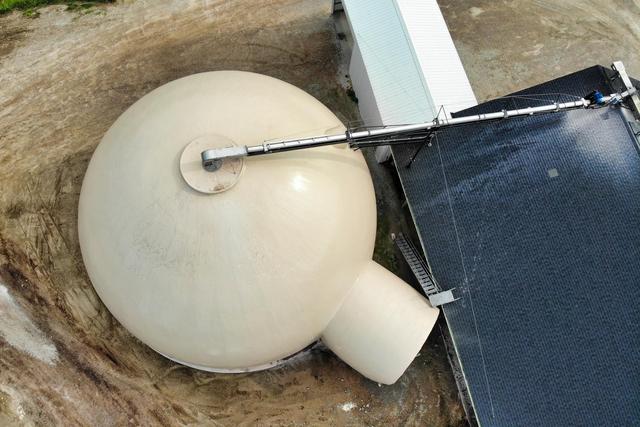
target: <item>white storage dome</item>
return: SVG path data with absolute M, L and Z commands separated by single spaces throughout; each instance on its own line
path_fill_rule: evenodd
M 211 371 L 246 371 L 269 367 L 320 338 L 345 361 L 373 380 L 391 384 L 401 375 L 420 348 L 436 320 L 437 312 L 415 291 L 371 260 L 375 237 L 376 215 L 375 198 L 368 170 L 362 155 L 341 145 L 229 161 L 216 172 L 205 171 L 200 164 L 201 150 L 236 145 L 255 145 L 269 139 L 340 132 L 345 127 L 325 106 L 304 92 L 277 79 L 246 72 L 224 71 L 193 75 L 162 86 L 135 103 L 112 126 L 93 155 L 82 186 L 79 209 L 79 235 L 84 262 L 95 289 L 112 314 L 139 339 L 167 357 L 184 364 Z

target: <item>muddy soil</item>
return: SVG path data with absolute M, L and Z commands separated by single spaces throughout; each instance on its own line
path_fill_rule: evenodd
M 111 123 L 131 104 L 151 90 L 171 80 L 202 71 L 237 69 L 267 74 L 288 81 L 314 95 L 346 121 L 358 120 L 357 111 L 342 85 L 338 70 L 340 55 L 328 1 L 271 0 L 257 3 L 249 0 L 166 0 L 125 2 L 84 13 L 66 12 L 63 6 L 43 8 L 38 18 L 31 19 L 15 13 L 0 18 L 0 322 L 0 424 L 45 425 L 455 425 L 465 421 L 441 342 L 434 333 L 399 383 L 386 387 L 368 381 L 321 347 L 295 358 L 282 367 L 258 373 L 235 375 L 205 373 L 171 363 L 136 340 L 113 319 L 94 293 L 83 266 L 78 246 L 76 211 L 81 183 L 90 156 Z

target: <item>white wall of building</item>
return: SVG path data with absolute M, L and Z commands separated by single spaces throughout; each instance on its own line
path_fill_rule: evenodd
M 383 124 L 382 118 L 378 109 L 378 105 L 360 50 L 356 42 L 354 43 L 349 68 L 349 72 L 354 90 L 358 99 L 358 103 L 360 114 L 363 119 L 365 125 L 370 126 L 378 126 Z
M 415 55 L 421 69 L 421 73 L 433 101 L 438 110 L 443 105 L 447 113 L 458 111 L 476 105 L 477 101 L 474 94 L 439 6 L 435 0 L 395 0 Z
M 349 69 L 354 90 L 358 98 L 361 115 L 366 125 L 388 125 L 430 121 L 444 108 L 447 114 L 472 106 L 477 103 L 456 49 L 436 0 L 342 0 L 354 43 L 354 47 Z
M 386 125 L 425 121 L 433 118 L 435 109 L 428 90 L 420 74 L 420 67 L 409 43 L 399 10 L 393 0 L 345 0 L 343 4 L 351 32 L 359 54 L 354 54 L 350 65 L 352 82 L 358 98 L 363 121 L 368 125 L 379 124 L 374 122 L 380 120 Z M 358 91 L 357 89 L 371 87 L 372 95 Z M 368 78 L 368 83 L 359 81 L 365 74 Z M 378 115 L 368 115 L 372 109 L 377 109 Z M 374 100 L 376 105 L 367 105 Z M 366 70 L 358 70 L 362 66 Z

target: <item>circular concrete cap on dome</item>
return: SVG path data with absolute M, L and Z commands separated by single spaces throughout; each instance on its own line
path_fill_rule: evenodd
M 187 145 L 182 153 L 180 160 L 180 171 L 183 178 L 190 187 L 199 192 L 209 194 L 213 194 L 225 191 L 234 186 L 240 178 L 244 165 L 244 158 L 227 159 L 223 162 L 214 170 L 207 170 L 203 167 L 201 155 L 202 151 L 209 149 L 213 149 L 226 148 L 236 146 L 233 142 L 224 136 L 211 134 L 198 137 Z

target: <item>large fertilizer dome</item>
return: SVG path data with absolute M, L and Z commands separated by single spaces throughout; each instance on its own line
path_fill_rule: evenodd
M 246 72 L 222 71 L 193 75 L 162 86 L 135 103 L 111 127 L 93 155 L 83 183 L 79 207 L 79 234 L 84 263 L 97 293 L 114 316 L 138 338 L 168 358 L 200 369 L 233 372 L 268 368 L 320 338 L 345 361 L 370 378 L 385 383 L 395 382 L 415 356 L 435 322 L 438 313 L 414 290 L 371 260 L 375 238 L 376 216 L 375 197 L 369 172 L 361 153 L 344 146 L 333 146 L 229 161 L 212 173 L 201 166 L 200 154 L 204 149 L 258 144 L 270 139 L 340 132 L 345 127 L 325 106 L 302 90 L 274 78 Z

